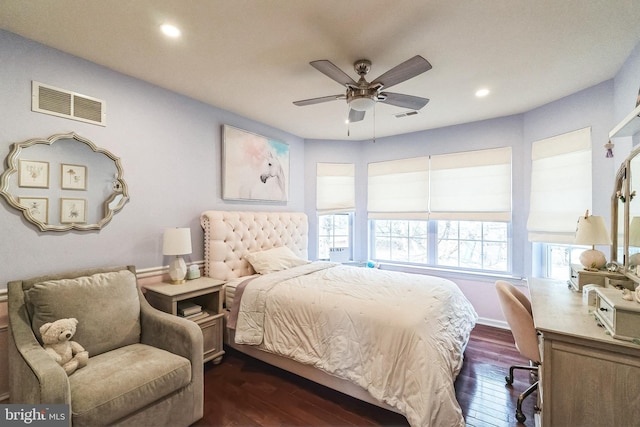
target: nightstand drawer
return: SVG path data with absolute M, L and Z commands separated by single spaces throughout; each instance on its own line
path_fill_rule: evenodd
M 205 362 L 218 357 L 223 350 L 221 346 L 223 330 L 223 314 L 208 317 L 204 322 L 198 324 L 202 328 L 203 338 L 203 350 L 204 352 L 203 357 Z

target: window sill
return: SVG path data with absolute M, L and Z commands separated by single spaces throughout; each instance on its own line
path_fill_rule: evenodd
M 524 281 L 525 278 L 516 276 L 506 273 L 497 273 L 470 271 L 458 270 L 425 266 L 420 266 L 404 264 L 379 262 L 379 268 L 385 270 L 404 272 L 411 273 L 431 275 L 451 279 L 460 279 L 467 280 L 472 279 L 485 281 L 489 282 L 499 280 L 511 280 L 519 282 Z

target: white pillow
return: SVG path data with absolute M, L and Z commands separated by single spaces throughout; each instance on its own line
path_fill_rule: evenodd
M 264 274 L 288 269 L 292 267 L 308 264 L 310 261 L 302 259 L 297 256 L 287 247 L 283 246 L 261 251 L 249 253 L 245 254 L 245 259 L 249 262 L 257 273 Z

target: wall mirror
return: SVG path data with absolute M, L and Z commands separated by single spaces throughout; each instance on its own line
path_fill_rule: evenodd
M 611 260 L 615 262 L 620 266 L 625 265 L 626 253 L 625 231 L 627 228 L 625 217 L 626 194 L 627 190 L 626 186 L 627 182 L 626 178 L 627 166 L 627 162 L 624 161 L 617 172 L 611 202 L 611 235 L 612 239 L 611 254 Z
M 638 196 L 640 193 L 640 152 L 637 148 L 629 155 L 627 177 L 629 184 L 628 194 L 629 194 L 627 207 L 628 211 L 627 222 L 628 236 L 628 249 L 627 247 L 628 264 L 637 266 L 640 262 L 640 233 L 640 197 Z
M 26 219 L 43 231 L 92 230 L 99 229 L 109 222 L 115 213 L 121 209 L 129 199 L 127 186 L 124 180 L 120 159 L 106 150 L 99 148 L 90 141 L 74 133 L 54 135 L 46 139 L 33 139 L 20 143 L 14 143 L 6 160 L 6 168 L 0 179 L 0 192 L 11 206 L 21 211 Z

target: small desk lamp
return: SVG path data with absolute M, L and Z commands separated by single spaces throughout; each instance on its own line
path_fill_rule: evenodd
M 580 256 L 580 261 L 586 270 L 591 271 L 596 271 L 604 267 L 606 263 L 605 255 L 600 251 L 595 249 L 595 245 L 612 245 L 611 239 L 607 231 L 603 217 L 599 216 L 589 216 L 589 211 L 587 210 L 584 216 L 579 216 L 574 243 L 578 245 L 592 246 L 592 249 L 584 251 Z
M 169 274 L 172 284 L 178 284 L 185 283 L 185 278 L 187 270 L 185 262 L 181 255 L 189 254 L 192 252 L 190 228 L 171 228 L 165 230 L 163 242 L 163 255 L 175 255 L 176 257 L 171 262 L 169 266 Z

